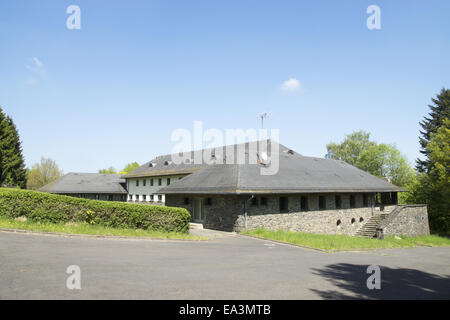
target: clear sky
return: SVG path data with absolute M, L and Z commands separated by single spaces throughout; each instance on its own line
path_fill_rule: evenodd
M 280 142 L 304 155 L 324 157 L 327 142 L 342 140 L 346 134 L 362 129 L 370 132 L 375 141 L 395 144 L 412 164 L 419 154 L 418 123 L 427 112 L 430 101 L 443 87 L 450 88 L 450 0 L 381 1 L 377 0 L 315 1 L 211 0 L 175 1 L 85 0 L 58 1 L 0 0 L 0 104 L 6 113 L 12 116 L 20 132 L 27 165 L 31 166 L 43 156 L 52 158 L 66 171 L 94 172 L 111 165 L 120 170 L 128 162 L 136 161 L 142 164 L 157 155 L 170 153 L 175 143 L 171 141 L 171 133 L 178 128 L 192 129 L 194 120 L 201 120 L 205 129 L 254 128 L 258 126 L 257 114 L 268 110 L 267 128 L 280 129 Z M 77 4 L 81 10 L 81 30 L 70 30 L 66 28 L 67 6 Z M 373 4 L 381 7 L 381 30 L 369 30 L 366 25 L 368 6 Z

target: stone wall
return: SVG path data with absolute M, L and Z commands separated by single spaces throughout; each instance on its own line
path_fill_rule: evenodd
M 373 214 L 380 212 L 379 208 L 363 207 L 358 208 L 336 209 L 329 210 L 309 211 L 302 212 L 281 213 L 258 215 L 247 215 L 247 229 L 251 229 L 262 228 L 270 230 L 279 230 L 323 234 L 341 234 L 354 235 L 359 228 L 368 221 Z M 238 231 L 245 229 L 245 219 L 244 215 L 240 215 L 235 226 L 235 230 Z M 385 208 L 385 212 L 388 212 L 394 208 L 390 206 Z
M 395 213 L 384 221 L 382 225 L 383 232 L 385 236 L 394 235 L 416 236 L 423 235 L 428 235 L 430 234 L 428 218 L 427 207 L 426 205 L 404 205 L 406 206 L 401 206 L 401 210 L 396 215 Z

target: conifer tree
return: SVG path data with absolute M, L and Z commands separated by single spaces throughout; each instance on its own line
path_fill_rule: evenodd
M 421 148 L 420 152 L 425 156 L 425 160 L 417 159 L 416 162 L 416 167 L 419 172 L 429 173 L 433 165 L 429 159 L 429 150 L 427 150 L 427 146 L 431 138 L 431 135 L 435 133 L 442 125 L 445 118 L 450 118 L 450 90 L 443 88 L 436 98 L 432 98 L 433 104 L 428 106 L 430 110 L 429 117 L 424 117 L 424 120 L 420 124 L 421 128 L 419 140 Z
M 4 114 L 2 109 L 0 107 L 0 186 L 13 186 L 22 188 L 26 187 L 27 172 L 25 166 L 20 139 L 17 129 L 12 119 Z

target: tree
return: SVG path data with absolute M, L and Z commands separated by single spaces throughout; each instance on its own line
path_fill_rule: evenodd
M 128 164 L 127 164 L 124 169 L 120 172 L 118 173 L 122 174 L 126 174 L 130 172 L 135 170 L 135 169 L 139 168 L 139 164 L 137 162 L 133 162 Z
M 357 159 L 355 165 L 361 169 L 379 177 L 387 177 L 393 184 L 404 187 L 414 179 L 414 169 L 410 166 L 405 158 L 404 158 L 396 147 L 392 145 L 382 144 L 375 144 L 370 146 L 362 152 Z
M 358 131 L 351 134 L 347 135 L 345 140 L 342 143 L 338 144 L 331 142 L 327 145 L 327 153 L 325 157 L 331 159 L 341 160 L 346 162 L 354 166 L 356 162 L 361 153 L 369 147 L 374 145 L 375 143 L 370 141 L 370 133 L 363 131 Z
M 326 158 L 329 158 L 344 161 L 376 176 L 381 177 L 388 178 L 393 184 L 404 187 L 412 182 L 414 178 L 414 170 L 408 163 L 406 159 L 394 145 L 378 144 L 374 141 L 370 141 L 370 133 L 363 131 L 358 131 L 351 134 L 347 135 L 345 140 L 341 144 L 331 143 L 327 144 L 327 151 Z
M 21 188 L 26 188 L 27 173 L 23 156 L 20 138 L 16 127 L 12 119 L 4 114 L 2 109 L 0 106 L 0 186 L 13 186 Z
M 428 157 L 430 150 L 427 149 L 427 146 L 431 138 L 431 135 L 437 131 L 442 125 L 445 118 L 450 118 L 450 90 L 443 88 L 439 94 L 437 94 L 436 98 L 432 98 L 433 104 L 428 106 L 431 111 L 429 114 L 429 117 L 424 117 L 424 120 L 420 124 L 421 128 L 419 140 L 421 148 L 420 152 L 425 156 L 425 160 L 417 159 L 416 162 L 416 167 L 419 172 L 424 172 L 428 173 L 432 168 Z
M 28 179 L 27 188 L 30 189 L 35 190 L 56 180 L 63 175 L 63 171 L 59 169 L 59 168 L 55 161 L 50 158 L 46 158 L 42 157 L 39 163 L 35 163 L 32 167 L 28 174 Z
M 426 147 L 429 163 L 429 173 L 423 179 L 422 192 L 426 195 L 428 202 L 428 208 L 430 220 L 430 224 L 433 230 L 442 232 L 449 233 L 450 229 L 450 118 L 443 119 L 442 126 L 430 135 L 430 139 Z
M 115 174 L 117 173 L 115 168 L 111 166 L 112 167 L 110 167 L 107 169 L 102 169 L 98 170 L 98 173 L 105 174 Z

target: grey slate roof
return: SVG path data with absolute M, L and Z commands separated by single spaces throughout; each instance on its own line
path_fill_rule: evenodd
M 234 194 L 263 193 L 314 193 L 337 192 L 397 192 L 406 190 L 390 183 L 383 179 L 378 178 L 344 162 L 343 161 L 303 156 L 276 142 L 269 140 L 269 148 L 268 153 L 269 157 L 279 156 L 279 171 L 274 175 L 260 175 L 261 164 L 249 164 L 248 159 L 250 152 L 247 144 L 243 144 L 245 150 L 246 164 L 220 164 L 206 165 L 183 164 L 177 165 L 171 163 L 164 165 L 164 161 L 171 161 L 171 155 L 162 156 L 154 159 L 124 177 L 124 178 L 181 173 L 192 173 L 185 178 L 175 181 L 170 185 L 159 190 L 158 194 Z M 204 152 L 208 155 L 220 148 L 225 155 L 224 147 L 219 148 L 200 150 L 195 152 Z M 275 143 L 279 146 L 279 153 L 272 152 Z M 149 168 L 149 163 L 156 163 L 156 166 Z M 234 149 L 237 150 L 237 145 L 233 145 Z M 190 154 L 194 156 L 194 151 Z
M 55 181 L 42 187 L 37 191 L 66 194 L 74 193 L 81 194 L 127 194 L 125 187 L 126 180 L 121 178 L 121 175 L 117 174 L 80 173 L 68 173 Z
M 171 154 L 159 156 L 144 164 L 135 170 L 121 177 L 126 178 L 145 177 L 167 175 L 192 173 L 209 165 L 204 163 L 200 164 L 195 164 L 193 160 L 204 155 L 209 155 L 214 154 L 218 156 L 217 160 L 223 163 L 226 163 L 226 158 L 227 148 L 231 148 L 234 150 L 234 154 L 237 154 L 239 148 L 243 148 L 248 164 L 248 157 L 249 143 L 242 143 L 233 145 L 192 151 L 186 153 L 191 160 L 186 163 L 176 164 L 172 161 L 173 155 Z M 289 149 L 282 145 L 268 139 L 268 148 L 275 143 L 278 145 L 280 152 L 287 152 Z M 222 154 L 221 159 L 218 155 Z

